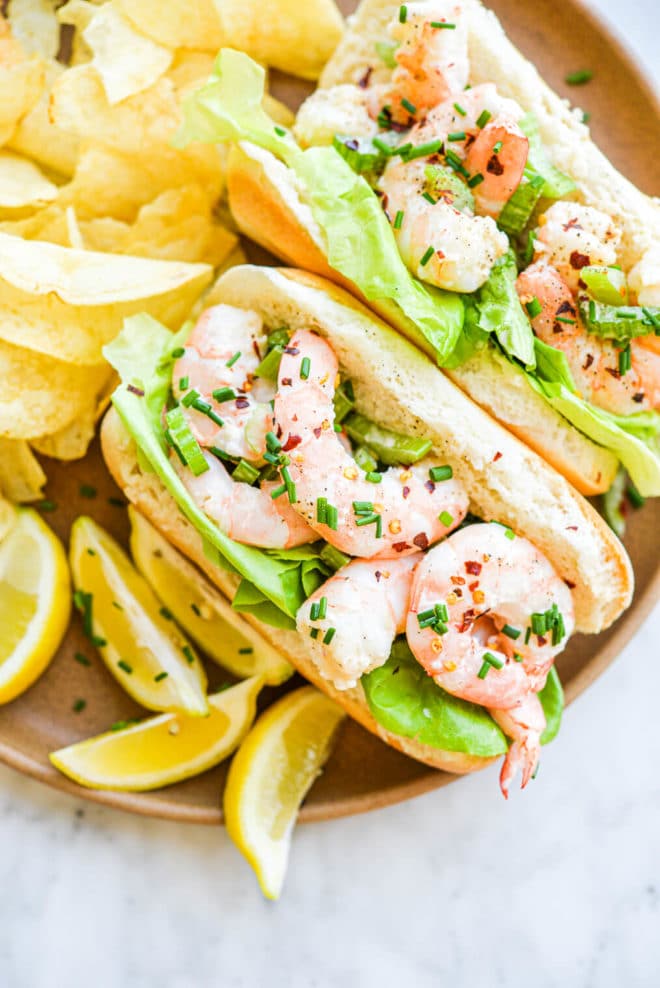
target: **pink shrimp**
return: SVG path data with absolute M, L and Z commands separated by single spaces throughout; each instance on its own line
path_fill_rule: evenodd
M 544 262 L 555 268 L 573 293 L 578 291 L 581 269 L 588 265 L 614 265 L 617 259 L 617 251 L 620 241 L 620 232 L 609 215 L 599 210 L 569 201 L 560 201 L 553 204 L 539 219 L 538 228 L 534 231 L 535 239 L 534 260 Z
M 500 787 L 504 797 L 508 798 L 509 788 L 516 773 L 519 769 L 522 775 L 521 788 L 525 788 L 537 768 L 540 756 L 541 738 L 546 726 L 546 719 L 537 693 L 529 693 L 518 706 L 503 710 L 490 709 L 490 714 L 508 737 L 513 741 L 505 757 L 500 774 Z
M 221 304 L 205 309 L 186 342 L 184 353 L 174 364 L 172 385 L 174 394 L 182 403 L 190 428 L 200 444 L 206 447 L 217 446 L 231 456 L 257 462 L 265 451 L 265 435 L 273 428 L 273 417 L 269 403 L 275 391 L 270 383 L 254 377 L 254 373 L 267 347 L 260 317 L 253 312 Z M 193 404 L 187 404 L 191 395 L 198 400 Z M 211 410 L 211 417 L 205 407 Z
M 405 627 L 414 569 L 423 555 L 419 552 L 411 556 L 385 561 L 354 560 L 335 574 L 302 605 L 297 616 L 297 629 L 307 639 L 311 636 L 311 653 L 313 661 L 324 679 L 330 680 L 337 689 L 344 690 L 355 686 L 363 674 L 384 664 L 389 657 L 394 639 Z
M 635 340 L 631 341 L 631 368 L 624 373 L 619 370 L 619 349 L 612 343 L 586 331 L 569 287 L 555 268 L 543 262 L 537 262 L 521 273 L 517 282 L 518 295 L 523 303 L 530 303 L 537 298 L 542 310 L 531 319 L 534 332 L 545 343 L 565 353 L 577 388 L 583 396 L 594 404 L 616 414 L 628 415 L 646 409 L 660 408 L 660 355 L 645 347 Z
M 221 531 L 236 541 L 249 545 L 278 549 L 289 548 L 315 541 L 319 537 L 291 507 L 286 499 L 272 499 L 271 492 L 277 483 L 265 483 L 260 488 L 241 482 L 234 481 L 221 462 L 211 454 L 204 452 L 208 470 L 196 476 L 173 455 L 172 462 L 185 486 L 199 507 L 217 524 Z
M 338 370 L 337 358 L 329 343 L 310 331 L 301 330 L 294 334 L 282 357 L 275 401 L 275 416 L 283 450 L 289 457 L 288 471 L 295 490 L 294 507 L 323 538 L 344 552 L 362 558 L 392 558 L 413 553 L 437 541 L 459 524 L 467 512 L 468 498 L 462 486 L 453 478 L 435 483 L 430 479 L 429 468 L 442 464 L 430 456 L 409 468 L 390 468 L 382 474 L 367 477 L 350 456 L 335 432 L 333 400 Z

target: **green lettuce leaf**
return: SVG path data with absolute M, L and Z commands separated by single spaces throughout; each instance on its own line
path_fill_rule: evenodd
M 268 623 L 281 627 L 294 628 L 297 610 L 309 594 L 307 588 L 315 589 L 330 573 L 313 546 L 293 550 L 267 551 L 237 543 L 225 535 L 197 506 L 171 464 L 167 445 L 164 438 L 161 414 L 169 395 L 173 352 L 187 337 L 190 328 L 186 326 L 175 337 L 158 322 L 145 314 L 126 318 L 123 330 L 115 340 L 104 348 L 105 357 L 123 379 L 111 398 L 127 430 L 137 445 L 141 464 L 156 473 L 183 513 L 203 538 L 206 553 L 213 562 L 242 576 L 241 587 L 254 587 L 253 608 L 243 592 L 241 610 L 251 610 Z
M 477 326 L 482 333 L 494 334 L 506 354 L 517 359 L 528 368 L 533 368 L 536 362 L 533 332 L 528 318 L 521 305 L 516 288 L 518 272 L 514 253 L 510 251 L 494 264 L 488 279 L 474 297 L 474 307 L 468 318 L 474 319 Z
M 660 495 L 660 461 L 658 437 L 660 433 L 660 415 L 655 411 L 642 412 L 627 416 L 618 416 L 597 407 L 579 397 L 565 355 L 536 338 L 535 343 L 537 362 L 536 373 L 527 373 L 529 382 L 550 404 L 577 428 L 591 439 L 614 452 L 626 469 L 636 487 L 642 496 L 649 497 Z
M 379 724 L 395 734 L 416 740 L 442 750 L 459 752 L 481 757 L 495 757 L 507 752 L 508 742 L 503 732 L 483 707 L 455 698 L 440 688 L 415 659 L 405 639 L 400 637 L 393 645 L 391 656 L 384 665 L 363 676 L 361 681 L 370 711 Z M 563 705 L 563 693 L 557 672 L 553 667 L 544 689 L 538 694 L 546 715 L 547 725 L 542 738 L 543 745 L 552 740 L 559 730 Z
M 538 121 L 535 115 L 531 112 L 525 115 L 519 122 L 519 126 L 530 142 L 527 163 L 527 170 L 529 174 L 538 174 L 546 180 L 541 192 L 542 198 L 559 199 L 565 198 L 575 191 L 577 187 L 574 181 L 567 175 L 559 170 L 549 159 L 540 135 Z
M 398 306 L 422 341 L 431 346 L 441 366 L 448 359 L 460 335 L 463 323 L 463 304 L 460 296 L 425 285 L 411 275 L 400 256 L 393 232 L 378 198 L 363 177 L 354 173 L 349 165 L 333 147 L 312 148 L 302 152 L 285 129 L 278 126 L 262 109 L 265 81 L 265 72 L 245 54 L 224 48 L 217 58 L 212 76 L 208 83 L 187 97 L 183 104 L 184 122 L 175 141 L 180 147 L 189 142 L 249 141 L 271 152 L 288 165 L 295 174 L 301 196 L 311 209 L 326 241 L 327 253 L 331 266 L 354 283 L 369 301 L 388 300 Z

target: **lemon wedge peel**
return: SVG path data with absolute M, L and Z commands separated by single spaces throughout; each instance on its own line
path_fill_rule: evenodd
M 192 716 L 206 716 L 209 712 L 204 668 L 191 645 L 172 621 L 163 615 L 161 605 L 145 579 L 139 574 L 117 542 L 90 518 L 81 515 L 72 525 L 70 551 L 71 569 L 77 591 L 87 595 L 87 618 L 95 645 L 109 670 L 125 690 L 140 704 L 150 710 L 185 713 Z
M 273 646 L 237 612 L 233 610 L 230 604 L 191 563 L 158 532 L 144 516 L 133 507 L 128 508 L 131 525 L 130 546 L 135 564 L 161 602 L 195 643 L 218 664 L 240 678 L 261 674 L 268 685 L 280 685 L 292 676 L 294 669 Z
M 70 580 L 66 554 L 61 542 L 34 509 L 16 509 L 13 523 L 0 543 L 0 703 L 6 703 L 16 698 L 35 682 L 47 667 L 57 651 L 69 623 L 71 607 Z
M 286 695 L 262 714 L 241 745 L 231 764 L 224 793 L 224 814 L 229 835 L 254 869 L 262 891 L 267 898 L 275 900 L 279 897 L 285 877 L 293 829 L 301 803 L 329 757 L 337 730 L 346 714 L 337 704 L 311 686 L 306 686 Z
M 192 717 L 176 713 L 163 714 L 145 719 L 118 731 L 110 731 L 58 750 L 50 755 L 50 762 L 66 776 L 86 788 L 141 792 L 165 787 L 195 776 L 215 766 L 231 755 L 247 734 L 255 718 L 257 699 L 263 684 L 262 678 L 257 676 L 243 681 L 209 697 L 209 714 L 207 718 Z

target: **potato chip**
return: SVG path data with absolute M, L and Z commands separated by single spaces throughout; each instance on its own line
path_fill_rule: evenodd
M 44 82 L 44 70 L 41 60 L 35 56 L 28 56 L 18 41 L 12 37 L 8 23 L 0 14 L 0 146 L 8 141 L 22 117 L 33 107 L 40 97 Z
M 14 525 L 16 518 L 16 513 L 12 504 L 0 495 L 0 541 L 5 538 Z
M 170 48 L 186 48 L 216 51 L 225 43 L 215 3 L 211 0 L 169 0 L 165 3 L 160 0 L 116 0 L 116 4 L 123 14 L 129 20 L 145 35 Z
M 8 147 L 29 157 L 40 164 L 66 177 L 71 176 L 74 172 L 79 151 L 79 141 L 77 135 L 68 132 L 57 126 L 50 116 L 49 109 L 51 89 L 57 79 L 66 70 L 58 63 L 51 62 L 45 64 L 43 89 L 37 101 L 19 123 L 8 142 Z
M 269 94 L 265 94 L 262 103 L 265 112 L 276 122 L 286 127 L 292 126 L 295 120 L 295 115 L 289 107 Z
M 221 29 L 224 36 L 224 45 L 245 51 L 258 61 L 304 78 L 316 79 L 340 40 L 343 29 L 343 20 L 333 0 L 271 0 L 267 4 L 260 0 L 222 0 L 217 6 Z
M 54 59 L 59 51 L 60 43 L 60 26 L 54 4 L 49 0 L 10 0 L 7 15 L 13 36 L 19 41 L 25 52 L 39 55 L 45 59 Z
M 32 205 L 41 205 L 56 198 L 58 194 L 58 187 L 46 178 L 37 166 L 27 159 L 3 149 L 0 153 L 0 209 L 15 209 Z
M 91 64 L 100 75 L 108 101 L 112 105 L 148 88 L 169 69 L 173 56 L 172 51 L 158 44 L 136 31 L 111 2 L 96 8 L 89 23 L 82 33 L 84 40 L 93 54 Z
M 0 436 L 17 439 L 36 439 L 64 428 L 95 403 L 112 373 L 106 364 L 90 366 L 77 366 L 0 341 L 0 378 L 4 384 L 0 392 Z
M 46 477 L 44 471 L 25 440 L 17 440 L 0 437 L 0 492 L 11 501 L 18 503 L 23 503 L 39 500 L 43 497 L 42 488 L 46 481 Z
M 92 365 L 102 360 L 101 348 L 118 333 L 126 316 L 144 311 L 172 328 L 180 325 L 213 275 L 209 265 L 162 261 L 77 250 L 42 242 L 25 240 L 0 232 L 0 340 L 80 365 Z

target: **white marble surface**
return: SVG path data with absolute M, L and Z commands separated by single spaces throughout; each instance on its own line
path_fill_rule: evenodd
M 73 800 L 0 767 L 0 988 L 205 988 L 377 986 L 551 988 L 649 988 L 660 983 L 660 739 L 656 688 L 660 611 L 656 612 L 612 668 L 570 709 L 559 739 L 545 752 L 539 781 L 507 805 L 498 796 L 492 770 L 412 802 L 367 816 L 300 828 L 296 836 L 288 885 L 278 906 L 262 901 L 249 869 L 221 830 L 147 821 Z M 598 4 L 657 74 L 657 43 L 650 29 L 655 0 L 598 0 Z

